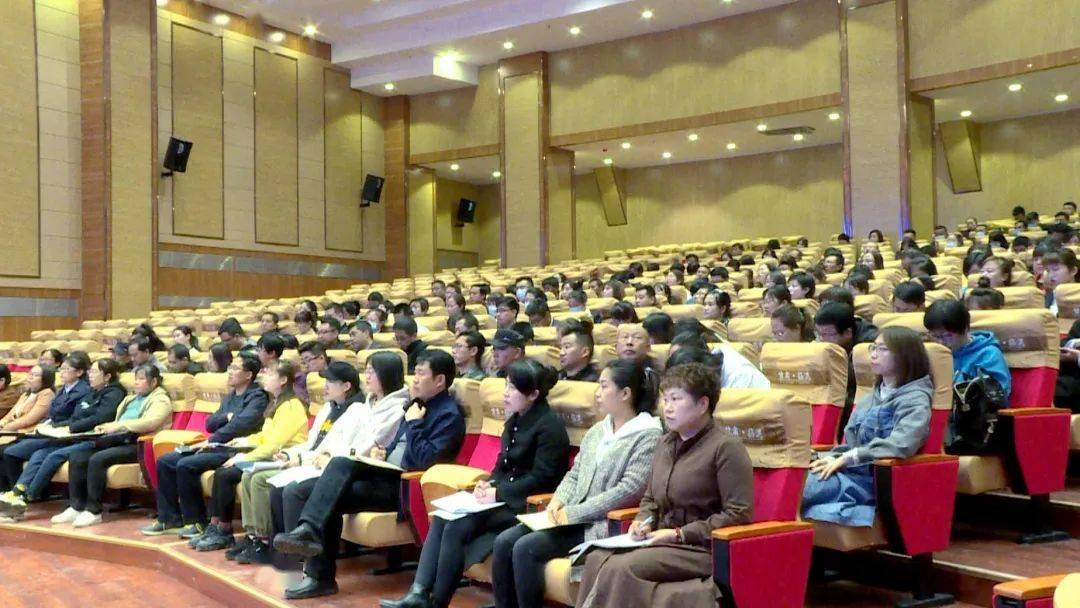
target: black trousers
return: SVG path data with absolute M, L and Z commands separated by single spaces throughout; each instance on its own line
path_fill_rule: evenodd
M 416 583 L 431 591 L 434 606 L 447 607 L 465 570 L 465 554 L 471 541 L 487 532 L 501 532 L 517 523 L 515 512 L 504 506 L 471 515 L 449 522 L 437 517 L 434 518 L 423 546 L 415 578 Z
M 570 549 L 584 541 L 585 525 L 566 526 L 534 532 L 522 523 L 501 532 L 495 540 L 492 563 L 492 581 L 495 603 L 498 608 L 529 608 L 543 606 L 545 591 L 544 566 L 549 560 L 566 556 Z
M 169 453 L 157 460 L 158 485 L 156 491 L 158 520 L 167 524 L 207 524 L 208 517 L 200 477 L 204 472 L 218 468 L 231 457 L 231 453 L 223 451 L 212 451 L 193 454 Z
M 283 518 L 286 530 L 291 530 L 301 523 L 308 523 L 323 539 L 323 553 L 305 561 L 304 571 L 308 576 L 321 580 L 333 580 L 336 576 L 336 565 L 343 525 L 342 515 L 364 511 L 398 511 L 400 499 L 400 476 L 395 472 L 385 473 L 344 457 L 331 459 L 320 478 L 289 485 L 284 489 L 282 498 Z
M 244 473 L 240 469 L 231 466 L 218 468 L 214 473 L 210 508 L 210 514 L 227 525 L 231 524 L 236 504 L 236 488 Z
M 69 461 L 69 506 L 78 511 L 87 511 L 97 514 L 102 512 L 101 499 L 106 488 L 107 479 L 106 475 L 109 467 L 119 464 L 137 463 L 139 446 L 134 444 L 113 447 L 95 451 L 82 451 L 71 454 Z
M 2 461 L 3 476 L 0 480 L 0 490 L 5 491 L 13 489 L 22 473 L 24 465 L 37 450 L 54 444 L 56 442 L 46 438 L 23 438 L 3 447 L 0 457 Z

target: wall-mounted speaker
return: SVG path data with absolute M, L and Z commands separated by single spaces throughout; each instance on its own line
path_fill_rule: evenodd
M 171 176 L 174 172 L 185 173 L 191 149 L 193 145 L 192 142 L 179 139 L 174 137 L 170 137 L 164 159 L 163 165 L 166 171 L 162 172 L 162 176 Z
M 360 207 L 367 207 L 380 201 L 385 178 L 367 173 L 362 192 Z

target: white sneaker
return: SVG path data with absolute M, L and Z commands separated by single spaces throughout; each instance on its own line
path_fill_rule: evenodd
M 102 522 L 102 518 L 100 514 L 95 514 L 88 511 L 80 512 L 72 523 L 73 527 L 78 528 L 87 527 L 98 524 Z
M 69 507 L 62 512 L 52 517 L 50 521 L 54 524 L 69 524 L 75 521 L 81 512 L 71 507 Z
M 20 498 L 12 491 L 8 491 L 0 494 L 0 502 L 10 505 L 15 504 Z

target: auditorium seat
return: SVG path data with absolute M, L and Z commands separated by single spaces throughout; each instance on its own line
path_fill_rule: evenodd
M 871 319 L 877 314 L 888 311 L 888 306 L 884 298 L 874 293 L 866 295 L 858 295 L 854 297 L 856 316 L 865 319 Z
M 773 388 L 789 390 L 811 404 L 813 421 L 811 435 L 813 444 L 828 446 L 835 444 L 841 415 L 845 404 L 848 376 L 847 354 L 839 345 L 813 342 L 809 343 L 767 343 L 762 346 L 760 358 L 760 369 L 769 380 Z
M 1069 333 L 1073 325 L 1080 316 L 1080 283 L 1069 283 L 1060 285 L 1054 289 L 1055 299 L 1058 309 L 1057 317 L 1059 332 L 1063 336 Z
M 752 344 L 756 350 L 760 351 L 764 343 L 775 341 L 772 331 L 771 318 L 757 317 L 755 318 L 734 318 L 730 319 L 727 326 L 729 339 L 733 341 L 746 342 Z
M 1069 573 L 1008 581 L 996 584 L 993 589 L 993 608 L 1072 608 L 1080 605 L 1080 572 Z

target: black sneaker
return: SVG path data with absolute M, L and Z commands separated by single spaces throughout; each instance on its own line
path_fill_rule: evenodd
M 268 543 L 260 539 L 252 539 L 248 547 L 236 556 L 235 561 L 239 564 L 257 564 L 268 565 L 272 563 L 273 559 L 271 548 Z
M 181 538 L 189 538 L 188 545 L 191 548 L 196 548 L 200 541 L 208 535 L 214 534 L 219 530 L 218 526 L 214 524 L 209 525 L 194 537 L 187 537 L 183 536 L 184 531 L 181 531 Z M 192 527 L 190 526 L 184 530 Z
M 212 534 L 209 529 L 195 546 L 196 550 L 201 552 L 227 549 L 235 545 L 235 539 L 232 533 L 225 531 L 219 527 L 213 527 Z
M 231 561 L 236 559 L 238 555 L 248 548 L 253 543 L 253 538 L 249 535 L 245 535 L 225 552 L 225 558 Z

